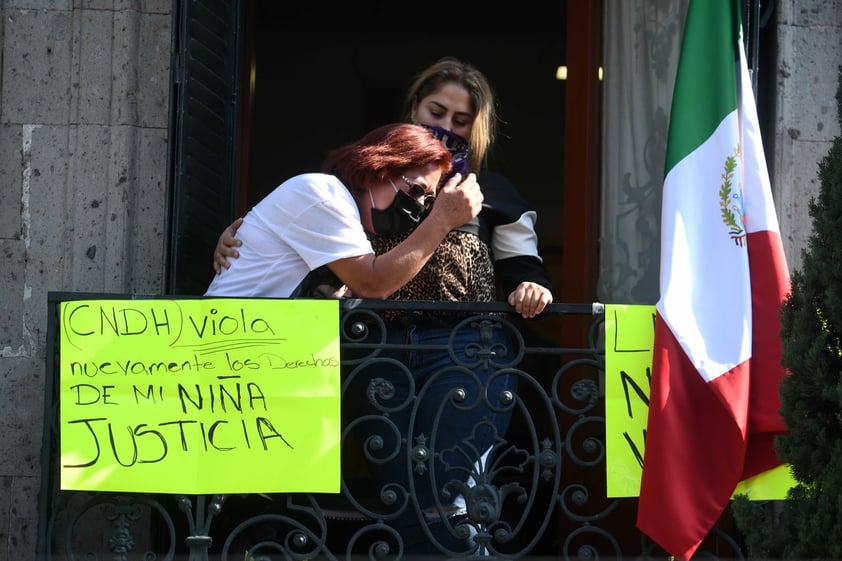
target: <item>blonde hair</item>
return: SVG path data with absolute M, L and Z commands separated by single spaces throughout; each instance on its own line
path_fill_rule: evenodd
M 475 118 L 468 141 L 471 148 L 469 170 L 477 173 L 484 164 L 487 155 L 495 139 L 497 123 L 496 99 L 493 90 L 484 74 L 471 64 L 453 57 L 444 57 L 435 62 L 416 76 L 405 99 L 403 119 L 411 122 L 413 109 L 426 97 L 440 90 L 445 84 L 452 83 L 459 84 L 468 92 Z

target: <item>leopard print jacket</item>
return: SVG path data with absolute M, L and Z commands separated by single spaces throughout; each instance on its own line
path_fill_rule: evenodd
M 496 300 L 496 289 L 492 257 L 489 247 L 476 235 L 458 230 L 454 230 L 447 234 L 428 262 L 415 277 L 387 299 L 394 300 L 412 300 L 478 302 L 491 302 Z M 388 252 L 408 237 L 409 233 L 385 238 L 374 234 L 368 234 L 376 255 Z M 445 311 L 425 312 L 430 315 L 442 318 L 453 317 Z M 399 312 L 385 314 L 392 320 Z

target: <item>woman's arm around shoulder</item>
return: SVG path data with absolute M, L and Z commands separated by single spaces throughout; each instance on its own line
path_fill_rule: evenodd
M 230 268 L 230 263 L 227 259 L 239 257 L 239 252 L 235 249 L 242 246 L 242 241 L 235 237 L 237 231 L 244 221 L 241 216 L 224 229 L 219 238 L 214 252 L 213 261 L 213 267 L 217 275 L 223 271 L 221 270 Z

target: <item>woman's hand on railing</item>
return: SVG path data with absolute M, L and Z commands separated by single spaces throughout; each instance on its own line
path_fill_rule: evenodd
M 553 298 L 551 291 L 542 285 L 532 282 L 521 282 L 516 289 L 509 294 L 507 301 L 522 317 L 527 319 L 532 318 L 542 313 L 548 304 L 552 304 Z

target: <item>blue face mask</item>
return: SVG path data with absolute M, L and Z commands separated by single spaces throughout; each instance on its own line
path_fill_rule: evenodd
M 460 136 L 439 126 L 420 125 L 432 132 L 435 137 L 440 140 L 449 151 L 452 159 L 452 168 L 445 180 L 454 174 L 459 173 L 464 177 L 468 170 L 470 151 L 470 145 L 467 140 Z

